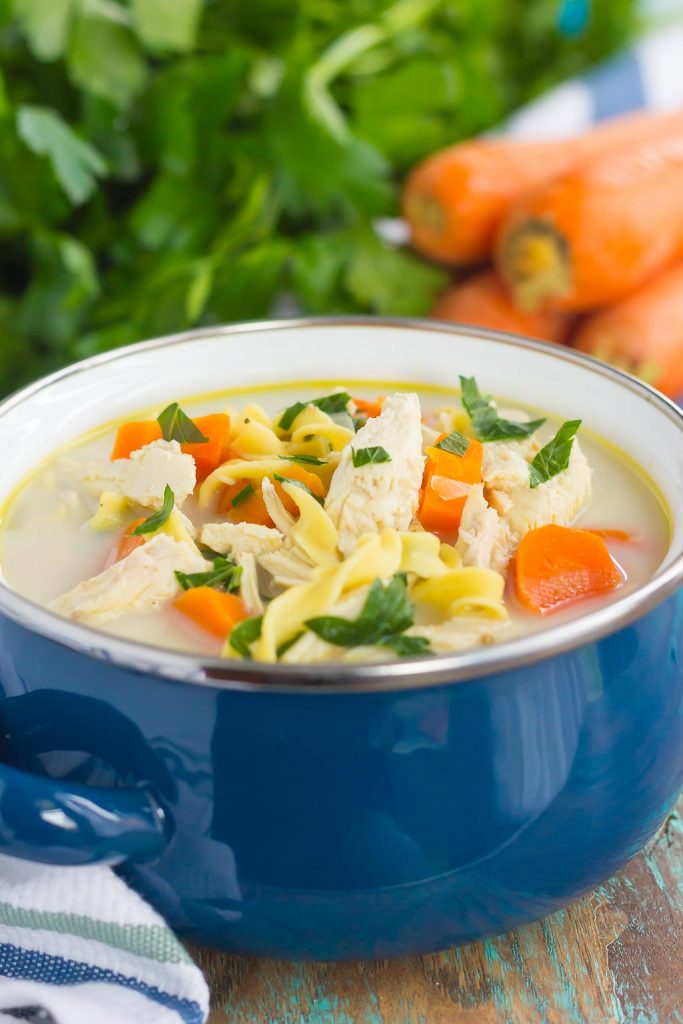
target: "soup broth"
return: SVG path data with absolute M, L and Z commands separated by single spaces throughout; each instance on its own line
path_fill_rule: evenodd
M 670 539 L 664 506 L 647 476 L 624 455 L 580 427 L 574 439 L 562 444 L 561 423 L 548 414 L 485 405 L 463 410 L 459 391 L 417 386 L 418 411 L 406 387 L 348 382 L 342 388 L 355 399 L 308 404 L 341 393 L 339 382 L 183 399 L 180 413 L 137 451 L 154 450 L 167 461 L 192 453 L 201 481 L 185 495 L 172 494 L 173 516 L 162 523 L 167 486 L 146 503 L 126 493 L 126 474 L 99 479 L 93 467 L 132 465 L 130 453 L 115 461 L 110 458 L 120 425 L 111 424 L 55 454 L 31 474 L 5 506 L 0 537 L 0 558 L 4 580 L 19 594 L 92 627 L 146 644 L 209 655 L 250 656 L 283 661 L 368 660 L 435 654 L 510 638 L 585 614 L 645 583 L 661 563 Z M 118 580 L 156 537 L 154 549 L 170 559 L 161 593 L 137 593 L 131 604 L 108 609 L 75 591 L 117 566 Z M 190 438 L 202 433 L 202 422 L 228 410 L 229 426 L 220 455 L 208 451 L 215 438 L 179 441 L 187 414 Z M 498 424 L 524 424 L 544 417 L 546 422 L 525 434 L 487 441 L 492 415 Z M 566 553 L 565 563 L 538 568 L 549 549 Z M 238 526 L 236 545 L 210 524 Z M 265 477 L 251 476 L 243 463 L 270 465 Z M 161 410 L 153 409 L 129 419 L 154 424 Z M 549 607 L 536 606 L 540 570 Z M 594 567 L 607 550 L 610 556 L 608 578 Z M 341 585 L 340 569 L 355 558 L 358 566 Z M 419 453 L 408 451 L 416 429 L 422 433 Z M 542 544 L 541 531 L 553 525 L 561 531 Z M 314 580 L 331 581 L 318 587 L 318 606 L 310 591 Z M 241 543 L 253 525 L 258 543 Z M 367 544 L 367 558 L 358 557 L 359 545 Z M 106 577 L 103 589 L 116 596 Z M 367 625 L 372 617 L 387 628 Z

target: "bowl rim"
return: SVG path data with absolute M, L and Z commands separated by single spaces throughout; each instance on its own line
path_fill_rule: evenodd
M 212 657 L 168 649 L 123 638 L 66 619 L 14 591 L 0 579 L 0 614 L 63 646 L 128 669 L 146 672 L 169 680 L 249 692 L 330 693 L 403 690 L 452 684 L 513 671 L 585 646 L 623 629 L 656 607 L 683 584 L 683 552 L 639 588 L 605 606 L 545 630 L 471 650 L 381 663 L 325 663 L 306 665 L 286 665 Z M 79 374 L 130 355 L 207 338 L 317 327 L 384 327 L 463 335 L 538 352 L 546 358 L 572 363 L 608 379 L 656 407 L 683 432 L 683 410 L 651 386 L 625 372 L 575 350 L 502 331 L 431 319 L 363 316 L 306 316 L 283 319 L 250 321 L 188 330 L 139 342 L 87 358 L 41 378 L 0 401 L 0 417 L 43 390 Z

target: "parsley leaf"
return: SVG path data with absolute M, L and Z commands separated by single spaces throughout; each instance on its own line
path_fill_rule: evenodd
M 305 491 L 320 504 L 323 505 L 324 501 L 320 496 L 315 494 L 304 482 L 288 477 L 275 473 L 274 475 L 274 479 L 279 482 L 293 485 L 300 488 Z
M 454 430 L 446 437 L 434 445 L 434 447 L 456 455 L 461 457 L 465 455 L 469 447 L 469 441 L 466 437 L 456 430 Z
M 174 507 L 175 500 L 173 491 L 167 483 L 164 490 L 163 503 L 161 509 L 149 516 L 132 531 L 132 536 L 139 536 L 155 532 L 161 528 L 168 520 Z
M 97 179 L 107 175 L 108 166 L 100 151 L 80 137 L 56 111 L 47 107 L 24 105 L 17 108 L 17 134 L 31 151 L 39 156 L 45 156 L 50 160 L 56 179 L 73 204 L 83 204 L 97 188 Z
M 231 505 L 232 508 L 237 508 L 249 497 L 254 493 L 254 487 L 252 483 L 248 483 L 232 498 Z
M 385 586 L 378 578 L 372 584 L 360 615 L 355 621 L 335 616 L 319 616 L 306 621 L 305 625 L 324 640 L 336 646 L 351 647 L 365 645 L 379 645 L 388 647 L 402 657 L 429 651 L 429 643 L 423 638 L 401 636 L 401 634 L 414 623 L 414 607 L 407 594 L 407 584 L 405 574 L 398 573 Z
M 529 472 L 530 485 L 532 489 L 545 482 L 565 470 L 568 466 L 574 439 L 582 421 L 578 420 L 564 422 L 553 438 L 538 452 L 530 463 Z
M 408 636 L 404 634 L 395 634 L 395 635 L 382 638 L 379 642 L 379 646 L 384 646 L 390 648 L 393 652 L 402 657 L 411 656 L 430 653 L 430 645 L 429 641 L 426 637 L 414 636 Z
M 296 454 L 294 455 L 281 455 L 278 457 L 282 460 L 291 462 L 302 465 L 312 465 L 319 466 L 325 464 L 325 460 L 311 455 Z
M 242 573 L 242 567 L 237 565 L 222 556 L 217 556 L 213 561 L 213 569 L 204 572 L 188 574 L 175 570 L 175 576 L 183 590 L 188 590 L 196 587 L 207 586 L 230 592 L 238 589 Z
M 358 468 L 366 465 L 384 463 L 391 461 L 391 457 L 387 451 L 381 446 L 369 446 L 371 447 L 357 449 L 353 450 L 352 459 L 354 467 Z
M 307 407 L 306 403 L 297 402 L 286 409 L 281 416 L 278 425 L 283 431 L 288 431 L 300 413 Z
M 288 431 L 300 413 L 310 405 L 315 406 L 329 415 L 347 412 L 347 404 L 351 401 L 351 397 L 345 390 L 315 399 L 305 403 L 299 402 L 295 403 L 284 411 L 279 420 L 278 425 L 283 431 Z
M 244 620 L 232 629 L 228 637 L 228 643 L 238 654 L 247 659 L 251 659 L 250 645 L 260 638 L 262 625 L 262 616 L 256 616 Z
M 176 401 L 164 409 L 157 419 L 162 431 L 163 439 L 167 441 L 175 440 L 181 443 L 203 443 L 208 442 L 208 438 L 198 429 L 194 423 L 183 411 Z
M 277 658 L 281 658 L 304 634 L 306 630 L 300 630 L 291 637 L 283 642 L 277 647 L 276 654 Z
M 545 418 L 528 422 L 519 422 L 499 418 L 495 404 L 491 396 L 485 396 L 481 395 L 475 378 L 460 377 L 463 405 L 471 419 L 474 431 L 480 441 L 487 442 L 524 438 L 529 436 L 545 423 Z

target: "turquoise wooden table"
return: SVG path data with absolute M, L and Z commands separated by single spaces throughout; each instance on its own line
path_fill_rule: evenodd
M 212 991 L 211 1024 L 683 1024 L 683 797 L 654 841 L 617 876 L 564 911 L 505 936 L 421 958 L 369 963 L 304 965 L 296 963 L 260 961 L 195 949 L 190 950 L 207 975 Z

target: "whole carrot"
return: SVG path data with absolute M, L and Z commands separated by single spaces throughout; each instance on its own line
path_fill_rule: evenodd
M 496 261 L 499 272 L 521 307 L 585 311 L 619 300 L 683 256 L 683 112 L 663 123 L 659 136 L 634 146 L 598 155 L 584 161 L 513 205 L 504 222 L 497 243 Z
M 567 338 L 569 322 L 566 315 L 552 311 L 522 311 L 515 306 L 509 293 L 492 270 L 472 276 L 462 283 L 455 285 L 440 296 L 431 313 L 434 318 L 515 333 L 547 341 L 562 342 Z
M 460 143 L 430 156 L 416 167 L 405 182 L 402 200 L 403 215 L 410 227 L 414 246 L 427 257 L 446 263 L 464 264 L 482 262 L 491 254 L 497 229 L 511 202 L 567 170 L 577 161 L 624 146 L 634 147 L 660 132 L 663 126 L 677 120 L 678 114 L 638 114 L 612 120 L 578 138 L 543 142 L 527 142 L 510 139 L 479 139 Z
M 579 349 L 637 375 L 672 397 L 677 398 L 683 395 L 683 264 L 678 264 L 675 268 L 657 277 L 631 296 L 585 320 L 573 340 L 573 344 Z

